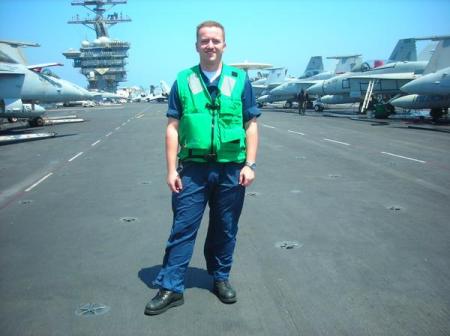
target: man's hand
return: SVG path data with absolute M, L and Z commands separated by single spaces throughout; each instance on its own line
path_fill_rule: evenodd
M 180 177 L 176 170 L 168 173 L 167 178 L 167 183 L 169 187 L 172 192 L 179 193 L 182 189 L 182 182 Z
M 239 179 L 239 184 L 245 187 L 248 187 L 254 181 L 255 177 L 255 173 L 250 167 L 246 166 L 245 166 L 241 169 Z

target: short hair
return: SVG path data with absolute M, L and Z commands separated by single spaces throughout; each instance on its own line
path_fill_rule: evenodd
M 211 20 L 207 20 L 199 24 L 196 29 L 196 40 L 198 40 L 199 30 L 204 27 L 216 27 L 221 29 L 223 33 L 223 39 L 225 42 L 225 30 L 223 26 L 223 25 L 216 21 Z

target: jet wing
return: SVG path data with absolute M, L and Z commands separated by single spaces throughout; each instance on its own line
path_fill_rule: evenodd
M 396 94 L 400 92 L 400 87 L 401 87 L 412 80 L 418 77 L 417 75 L 412 72 L 408 73 L 394 73 L 378 74 L 366 75 L 362 74 L 353 76 L 348 78 L 350 90 L 350 97 L 360 97 L 367 91 L 370 80 L 374 82 L 373 93 L 390 94 Z
M 55 66 L 63 66 L 63 64 L 61 63 L 42 63 L 44 64 L 28 65 L 27 64 L 27 68 L 30 70 L 37 72 L 41 72 L 43 68 L 45 68 Z
M 25 74 L 15 69 L 10 69 L 0 68 L 0 99 L 8 98 L 12 98 L 17 99 L 20 97 L 23 84 L 25 78 Z
M 15 69 L 14 70 L 12 69 L 4 68 L 0 68 L 0 75 L 22 75 L 26 74 L 22 71 Z
M 27 71 L 25 67 L 24 66 L 20 64 L 14 63 L 13 64 L 0 62 L 0 74 L 9 75 L 24 75 Z
M 384 74 L 362 75 L 352 75 L 349 79 L 350 81 L 354 79 L 355 79 L 362 80 L 360 79 L 375 80 L 379 79 L 382 80 L 412 80 L 417 78 L 418 76 L 412 72 L 408 73 L 390 73 Z

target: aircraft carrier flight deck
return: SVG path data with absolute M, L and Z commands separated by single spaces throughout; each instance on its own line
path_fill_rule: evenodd
M 265 108 L 259 121 L 260 143 L 256 181 L 247 191 L 231 279 L 238 293 L 238 302 L 232 306 L 222 304 L 212 292 L 212 280 L 206 272 L 202 251 L 207 221 L 202 222 L 193 259 L 188 270 L 184 305 L 154 317 L 144 316 L 145 303 L 156 293 L 151 284 L 160 267 L 171 223 L 170 193 L 165 181 L 164 137 L 167 105 L 156 103 L 131 103 L 123 105 L 101 106 L 90 108 L 67 108 L 48 112 L 49 116 L 77 115 L 86 122 L 45 126 L 37 130 L 58 133 L 53 138 L 36 141 L 20 142 L 0 146 L 1 165 L 0 200 L 0 330 L 3 335 L 372 335 L 450 335 L 450 153 L 450 134 L 408 127 L 408 123 L 397 121 L 383 123 L 359 121 L 346 118 L 325 118 L 320 113 L 309 112 L 304 116 Z

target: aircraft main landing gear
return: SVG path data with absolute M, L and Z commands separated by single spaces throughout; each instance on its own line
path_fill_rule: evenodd
M 315 112 L 322 112 L 324 108 L 318 104 L 317 104 L 313 106 L 315 107 L 314 108 Z
M 37 117 L 33 119 L 28 120 L 31 127 L 39 127 L 44 126 L 45 122 L 43 118 L 41 117 Z
M 433 122 L 436 122 L 442 117 L 444 113 L 443 109 L 439 108 L 432 108 L 430 112 L 430 116 L 431 116 Z

